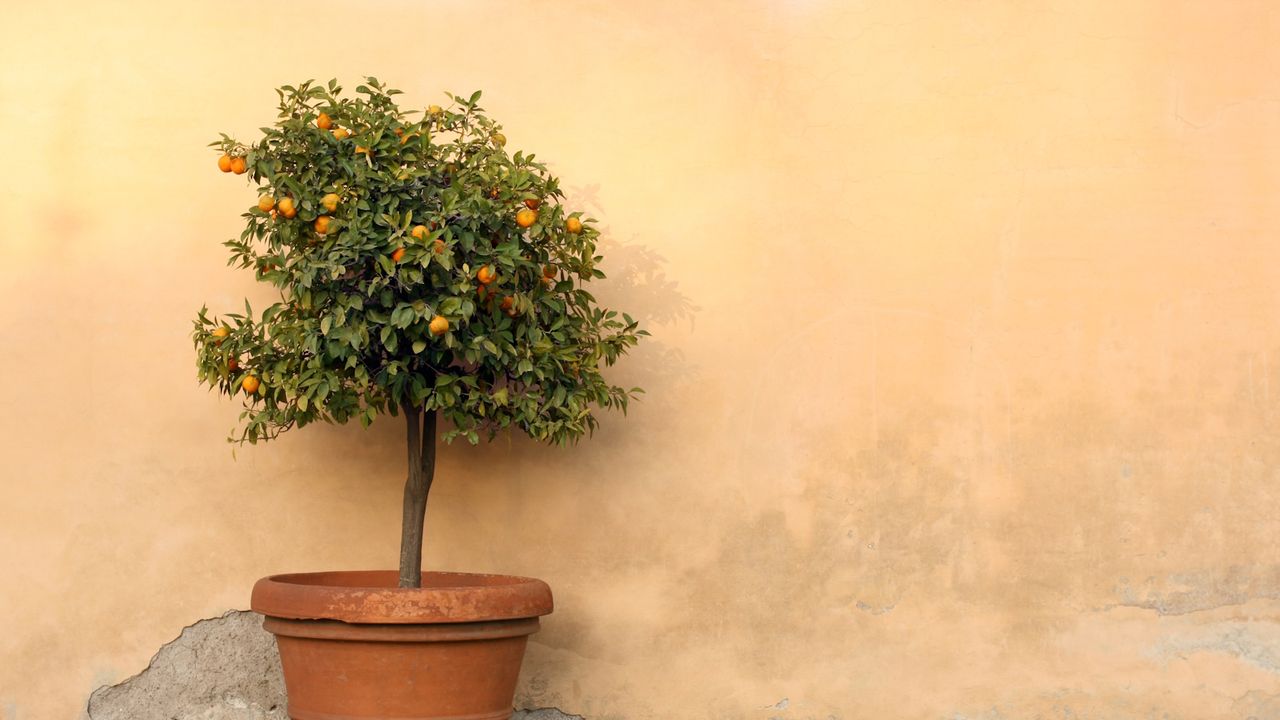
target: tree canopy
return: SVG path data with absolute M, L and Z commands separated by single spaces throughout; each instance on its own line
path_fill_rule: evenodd
M 400 109 L 394 91 L 370 77 L 347 97 L 335 81 L 280 87 L 278 119 L 255 143 L 245 144 L 224 135 L 215 144 L 223 172 L 243 174 L 260 189 L 239 238 L 226 241 L 232 263 L 279 289 L 280 299 L 256 314 L 246 301 L 244 311 L 214 316 L 202 307 L 193 330 L 200 380 L 230 396 L 242 395 L 246 406 L 232 441 L 255 443 L 316 421 L 372 423 L 378 414 L 409 410 L 436 411 L 452 424 L 443 439 L 465 436 L 471 442 L 514 427 L 539 440 L 564 444 L 596 430 L 598 408 L 623 409 L 640 390 L 612 385 L 601 374 L 647 334 L 631 317 L 599 306 L 587 285 L 602 277 L 594 220 L 565 206 L 559 182 L 534 155 L 507 151 L 502 129 L 478 104 L 480 92 L 419 111 Z

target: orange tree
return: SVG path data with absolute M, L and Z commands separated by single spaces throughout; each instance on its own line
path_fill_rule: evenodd
M 537 440 L 565 444 L 595 430 L 597 408 L 622 408 L 640 391 L 612 385 L 600 374 L 646 334 L 629 316 L 599 307 L 586 285 L 602 276 L 592 220 L 566 208 L 559 182 L 531 154 L 507 152 L 501 128 L 477 104 L 480 92 L 419 113 L 400 109 L 394 98 L 399 93 L 370 78 L 347 97 L 335 81 L 281 87 L 278 119 L 255 144 L 244 144 L 224 135 L 214 146 L 223 172 L 246 174 L 261 196 L 243 216 L 247 224 L 239 239 L 227 241 L 232 265 L 253 270 L 259 280 L 279 288 L 280 299 L 256 314 L 246 301 L 245 312 L 213 317 L 202 307 L 193 329 L 200 380 L 227 395 L 242 395 L 245 409 L 231 441 L 255 443 L 316 421 L 371 424 L 380 413 L 406 416 L 409 470 L 404 492 L 400 586 L 420 587 L 423 520 L 434 471 L 437 435 L 447 442 L 461 436 L 472 442 L 515 427 Z

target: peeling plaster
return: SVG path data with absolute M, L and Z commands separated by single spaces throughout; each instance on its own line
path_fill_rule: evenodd
M 1162 578 L 1149 577 L 1138 583 L 1122 577 L 1114 592 L 1121 600 L 1105 607 L 1128 607 L 1151 610 L 1163 616 L 1181 615 L 1228 606 L 1241 605 L 1256 599 L 1280 599 L 1280 567 L 1252 567 L 1233 566 L 1219 570 L 1178 573 Z
M 1201 628 L 1183 630 L 1179 635 L 1165 639 L 1153 649 L 1153 654 L 1160 658 L 1181 657 L 1198 652 L 1223 653 L 1272 673 L 1280 673 L 1280 630 L 1275 623 L 1251 622 L 1216 622 Z
M 261 616 L 251 612 L 232 610 L 219 617 L 201 620 L 184 628 L 178 637 L 160 647 L 144 670 L 116 684 L 99 688 L 89 698 L 87 711 L 90 720 L 135 720 L 154 717 L 186 720 L 286 720 L 283 680 L 274 638 L 261 628 Z

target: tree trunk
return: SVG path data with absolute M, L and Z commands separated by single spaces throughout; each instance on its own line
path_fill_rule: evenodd
M 436 449 L 436 410 L 424 411 L 405 402 L 402 406 L 406 419 L 408 454 L 408 475 L 404 489 L 402 527 L 402 539 L 400 555 L 399 586 L 409 588 L 421 588 L 421 575 L 424 520 L 429 491 L 434 477 Z

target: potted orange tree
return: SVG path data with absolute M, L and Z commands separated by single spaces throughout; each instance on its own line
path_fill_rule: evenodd
M 231 262 L 279 289 L 280 298 L 259 313 L 198 314 L 193 333 L 201 381 L 245 404 L 231 441 L 256 443 L 317 421 L 370 425 L 380 414 L 402 415 L 407 433 L 408 474 L 403 499 L 399 570 L 273 575 L 255 584 L 251 604 L 277 638 L 293 718 L 508 718 L 525 642 L 553 606 L 549 588 L 540 580 L 498 575 L 421 572 L 423 526 L 438 444 L 462 437 L 472 443 L 513 428 L 539 440 L 565 445 L 596 429 L 598 408 L 625 408 L 639 390 L 611 385 L 601 374 L 645 334 L 630 317 L 599 307 L 586 284 L 602 276 L 592 222 L 564 206 L 559 182 L 531 155 L 507 152 L 501 128 L 477 105 L 480 92 L 414 113 L 398 107 L 394 91 L 370 77 L 348 97 L 334 81 L 282 87 L 277 121 L 252 145 L 224 136 L 214 143 L 223 172 L 247 175 L 260 194 L 238 239 L 227 241 Z

